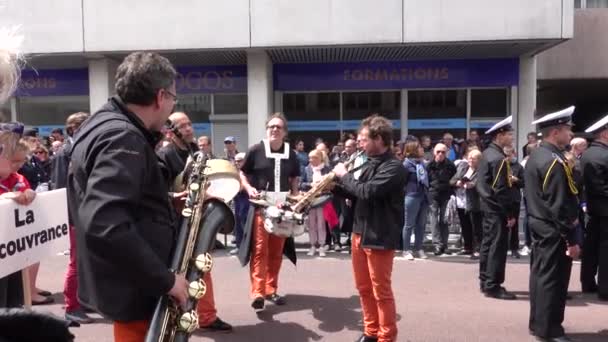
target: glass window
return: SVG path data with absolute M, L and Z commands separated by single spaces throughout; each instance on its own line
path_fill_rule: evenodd
M 214 94 L 214 114 L 243 114 L 247 113 L 248 100 L 246 94 Z
M 343 93 L 343 108 L 344 106 L 343 117 L 344 120 L 361 120 L 374 113 L 378 113 L 390 119 L 397 120 L 400 118 L 400 91 L 389 91 L 387 92 L 351 92 Z
M 420 137 L 423 135 L 429 135 L 435 141 L 440 140 L 444 133 L 449 132 L 456 138 L 464 138 L 466 131 L 466 90 L 417 90 L 408 92 L 408 134 Z
M 574 8 L 581 8 L 581 0 L 574 0 Z
M 37 126 L 54 125 L 58 125 L 63 126 L 67 117 L 71 114 L 82 111 L 85 112 L 90 112 L 89 96 L 48 96 L 46 97 L 22 97 L 18 98 L 17 119 L 27 125 Z
M 507 102 L 508 94 L 507 89 L 473 89 L 471 92 L 471 118 L 499 118 L 506 117 L 507 111 L 508 113 Z
M 445 118 L 459 118 L 466 117 L 466 90 L 424 90 L 420 91 L 408 91 L 408 113 L 409 119 L 418 119 L 438 117 Z
M 283 110 L 288 120 L 339 120 L 340 114 L 339 93 L 335 92 L 330 93 L 288 93 L 283 95 Z
M 204 122 L 209 122 L 209 116 L 211 112 L 211 94 L 188 94 L 184 95 L 178 95 L 178 103 L 176 106 L 175 111 L 181 111 L 186 113 L 189 117 L 193 123 Z
M 608 8 L 608 0 L 586 0 L 586 8 Z

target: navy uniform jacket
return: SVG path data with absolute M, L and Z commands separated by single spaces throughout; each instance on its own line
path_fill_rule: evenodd
M 586 191 L 588 214 L 596 216 L 608 216 L 608 145 L 595 140 L 581 158 L 581 168 L 583 175 L 583 179 Z
M 527 205 L 527 212 L 530 217 L 543 222 L 554 231 L 543 232 L 543 236 L 557 234 L 568 240 L 571 244 L 575 241 L 574 224 L 578 218 L 578 192 L 572 176 L 566 163 L 563 155 L 559 148 L 544 141 L 540 146 L 532 152 L 525 168 L 525 193 Z
M 513 206 L 513 199 L 508 171 L 510 167 L 509 161 L 504 153 L 502 148 L 495 143 L 491 143 L 483 153 L 478 170 L 478 180 L 476 184 L 476 188 L 479 194 L 481 201 L 481 207 L 482 211 L 500 215 L 504 217 L 510 217 L 511 209 Z

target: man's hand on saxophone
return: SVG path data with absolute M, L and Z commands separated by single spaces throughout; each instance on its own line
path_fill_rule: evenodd
M 184 275 L 182 274 L 175 274 L 175 278 L 173 286 L 168 293 L 171 297 L 175 299 L 178 304 L 183 308 L 186 305 L 188 297 L 188 287 L 189 285 Z

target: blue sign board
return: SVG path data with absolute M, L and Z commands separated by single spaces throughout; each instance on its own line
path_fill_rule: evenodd
M 176 82 L 177 94 L 219 93 L 247 93 L 247 65 L 230 65 L 228 66 L 204 66 L 182 67 L 177 67 L 178 75 Z
M 211 137 L 211 124 L 209 123 L 194 123 L 192 124 L 195 135 L 195 136 L 199 137 L 202 136 L 206 136 Z
M 355 90 L 388 89 L 444 88 L 465 87 L 502 87 L 518 85 L 519 75 L 519 59 L 486 59 L 482 60 L 411 61 L 401 62 L 356 63 L 300 64 L 274 64 L 274 89 L 281 91 Z
M 88 69 L 64 69 L 42 70 L 23 70 L 20 85 L 16 92 L 16 96 L 55 96 L 78 95 L 89 95 Z
M 217 93 L 247 93 L 247 65 L 236 65 L 234 66 L 209 66 L 177 67 L 177 73 L 176 86 L 178 94 Z M 57 69 L 23 70 L 21 83 L 16 93 L 17 97 L 34 96 L 54 96 L 89 95 L 89 80 L 88 69 Z

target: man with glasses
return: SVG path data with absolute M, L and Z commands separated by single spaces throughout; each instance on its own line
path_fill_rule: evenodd
M 480 196 L 481 208 L 484 213 L 482 224 L 483 228 L 480 252 L 480 269 L 479 273 L 480 289 L 487 297 L 505 300 L 513 300 L 517 297 L 505 289 L 502 285 L 505 279 L 505 273 L 508 244 L 508 229 L 514 226 L 516 218 L 512 216 L 514 204 L 511 189 L 513 181 L 509 158 L 504 154 L 504 147 L 512 147 L 513 135 L 511 123 L 513 117 L 509 116 L 492 127 L 486 132 L 493 140 L 484 152 L 479 168 L 476 188 Z
M 277 113 L 270 116 L 266 123 L 266 139 L 251 147 L 247 153 L 240 170 L 242 185 L 252 199 L 258 199 L 264 191 L 266 199 L 273 205 L 286 201 L 286 194 L 297 195 L 299 182 L 300 170 L 299 163 L 295 152 L 285 140 L 287 133 L 287 121 L 282 114 Z M 251 206 L 238 254 L 240 262 L 244 266 L 249 263 L 250 269 L 252 308 L 257 312 L 263 311 L 265 307 L 265 299 L 277 305 L 285 305 L 285 298 L 278 294 L 278 278 L 284 252 L 295 265 L 296 261 L 295 245 L 292 237 L 288 239 L 268 233 L 264 227 L 264 215 L 260 207 Z
M 448 148 L 445 144 L 439 143 L 434 147 L 434 158 L 428 165 L 429 190 L 430 210 L 430 219 L 432 231 L 433 241 L 435 248 L 434 255 L 439 256 L 448 252 L 449 227 L 445 217 L 448 201 L 453 193 L 453 189 L 449 182 L 456 172 L 456 168 L 453 162 L 447 158 Z
M 215 159 L 215 157 L 213 154 L 212 150 L 211 139 L 207 136 L 200 136 L 197 141 L 199 150 L 203 153 L 207 155 L 208 159 Z
M 176 236 L 176 218 L 168 198 L 168 183 L 161 170 L 154 148 L 162 136 L 161 132 L 176 103 L 175 86 L 176 70 L 166 58 L 151 52 L 136 52 L 127 56 L 117 69 L 115 84 L 116 95 L 88 120 L 83 123 L 74 136 L 67 190 L 70 210 L 77 234 L 77 257 L 79 276 L 78 298 L 83 306 L 94 310 L 113 322 L 115 341 L 143 341 L 156 305 L 161 296 L 168 294 L 181 304 L 185 304 L 188 297 L 188 283 L 183 275 L 176 275 L 169 269 L 170 255 Z

